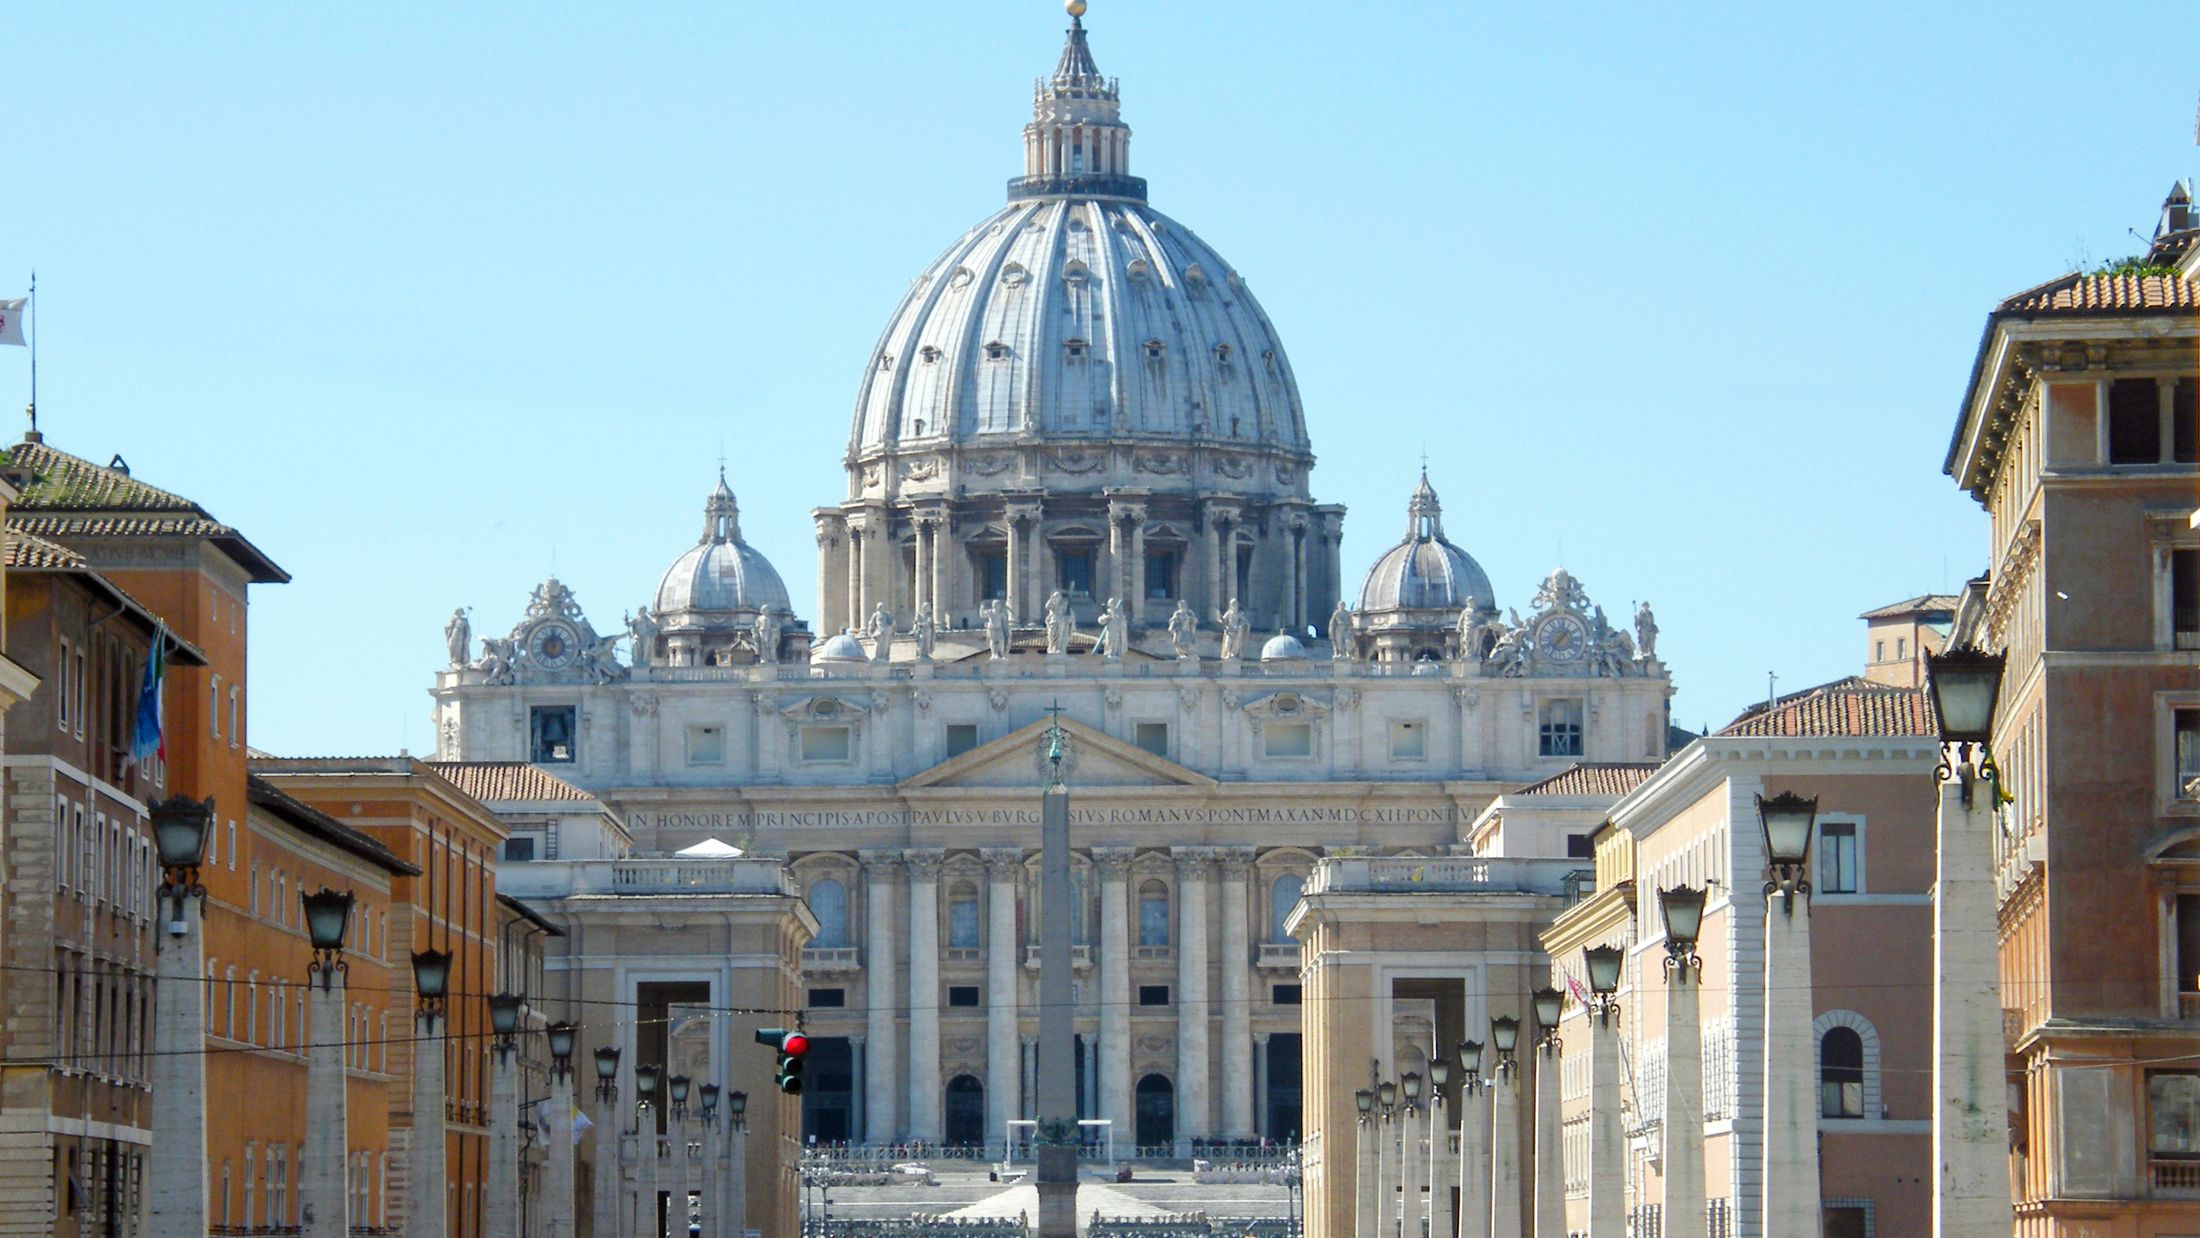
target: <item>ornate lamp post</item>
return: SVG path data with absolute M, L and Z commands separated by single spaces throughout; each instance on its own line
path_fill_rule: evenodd
M 1562 1131 L 1562 1094 L 1560 1022 L 1564 1012 L 1563 994 L 1555 988 L 1547 986 L 1535 990 L 1531 1000 L 1538 1031 L 1536 1080 L 1534 1238 L 1567 1238 Z
M 485 1220 L 491 1233 L 518 1233 L 520 1151 L 518 1072 L 514 1059 L 519 1025 L 525 1001 L 524 995 L 506 992 L 486 998 L 492 1037 L 490 1107 Z
M 1431 1056 L 1428 1066 L 1430 1093 L 1428 1109 L 1428 1152 L 1426 1180 L 1428 1185 L 1429 1207 L 1428 1231 L 1431 1238 L 1446 1238 L 1453 1233 L 1453 1204 L 1450 1177 L 1444 1170 L 1454 1163 L 1447 1146 L 1450 1127 L 1446 1114 L 1444 1090 L 1448 1083 L 1451 1066 L 1449 1058 L 1440 1048 Z
M 1936 1235 L 1985 1235 L 2011 1227 L 2011 1203 L 2007 1165 L 2007 1107 L 1997 941 L 1998 898 L 1994 880 L 1993 831 L 1999 791 L 1991 787 L 1981 803 L 1973 792 L 1974 779 L 1998 777 L 1989 749 L 2004 666 L 2004 655 L 1961 647 L 1928 657 L 1928 683 L 1940 726 L 1943 757 L 1936 772 L 1941 784 L 1937 810 L 1937 878 L 1934 888 L 1935 1039 L 1933 1146 L 1938 1175 L 1932 1212 Z
M 1379 1130 L 1374 1113 L 1375 1093 L 1372 1089 L 1360 1089 L 1353 1094 L 1357 1112 L 1356 1127 L 1355 1220 L 1353 1232 L 1357 1234 L 1375 1234 L 1377 1225 L 1378 1151 Z
M 1490 1043 L 1494 1053 L 1494 1066 L 1489 1089 L 1492 1110 L 1490 1216 L 1491 1238 L 1519 1238 L 1523 1234 L 1521 1207 L 1522 1190 L 1516 1052 L 1521 1021 L 1511 1015 L 1491 1019 Z
M 1457 1121 L 1459 1147 L 1456 1177 L 1459 1186 L 1458 1233 L 1467 1238 L 1484 1238 L 1489 1232 L 1490 1189 L 1488 1117 L 1484 1109 L 1482 1068 L 1484 1043 L 1467 1039 L 1460 1044 L 1458 1052 L 1461 1071 Z
M 1819 1232 L 1821 1211 L 1813 1078 L 1816 1056 L 1812 1033 L 1814 1006 L 1809 928 L 1808 856 L 1818 800 L 1783 791 L 1769 799 L 1759 795 L 1757 803 L 1767 856 L 1764 1063 L 1764 1121 L 1762 1233 Z M 2000 1057 L 1997 1030 L 1996 1051 L 1997 1079 Z
M 1624 1238 L 1626 1222 L 1626 1144 L 1619 1106 L 1621 1090 L 1617 993 L 1623 972 L 1624 950 L 1613 946 L 1595 946 L 1583 950 L 1591 988 L 1590 1023 L 1589 1220 L 1589 1238 Z
M 323 887 L 319 892 L 300 895 L 313 956 L 309 967 L 310 1021 L 307 1029 L 308 1057 L 305 1143 L 299 1190 L 301 1238 L 348 1238 L 348 1115 L 345 1053 L 348 995 L 348 967 L 342 956 L 355 896 Z
M 156 911 L 161 923 L 155 941 L 157 951 L 152 1054 L 150 1063 L 151 1117 L 147 1221 L 149 1238 L 204 1238 L 209 1226 L 205 1080 L 206 996 L 201 928 L 204 890 L 197 879 L 214 819 L 214 799 L 196 801 L 179 795 L 149 806 L 161 877 L 156 893 Z
M 663 1217 L 659 1200 L 658 1177 L 661 1143 L 657 1128 L 657 1119 L 652 1107 L 662 1079 L 662 1066 L 642 1065 L 635 1069 L 637 1158 L 635 1220 L 632 1234 L 637 1238 L 664 1238 Z
M 596 1238 L 620 1238 L 622 1229 L 620 1145 L 617 1078 L 622 1051 L 613 1045 L 596 1048 L 593 1054 L 597 1079 L 597 1114 L 593 1171 L 593 1232 Z
M 1401 1214 L 1399 1229 L 1402 1238 L 1419 1238 L 1422 1232 L 1421 1211 L 1421 1178 L 1427 1163 L 1421 1141 L 1423 1112 L 1420 1105 L 1424 1080 L 1420 1073 L 1408 1071 L 1401 1076 L 1400 1084 L 1404 1099 L 1401 1126 L 1401 1157 L 1400 1172 Z
M 1397 1230 L 1395 1202 L 1399 1189 L 1399 1158 L 1396 1126 L 1398 1087 L 1395 1081 L 1382 1081 L 1376 1085 L 1377 1102 L 1380 1107 L 1380 1130 L 1378 1140 L 1378 1199 L 1377 1234 L 1395 1234 Z
M 1683 886 L 1658 892 L 1665 933 L 1667 1084 L 1662 1118 L 1663 1160 L 1662 1225 L 1671 1227 L 1671 1232 L 1692 1234 L 1707 1230 L 1707 1195 L 1704 1177 L 1704 1116 L 1700 997 L 1702 962 L 1696 951 L 1706 900 L 1705 889 Z
M 437 1032 L 445 1008 L 452 957 L 448 952 L 430 949 L 411 955 L 416 991 L 416 1033 L 413 1048 L 412 1144 L 408 1158 L 408 1206 L 406 1212 L 406 1238 L 443 1238 L 447 1231 L 446 1070 L 445 1037 Z
M 573 1023 L 561 1020 L 550 1023 L 546 1034 L 551 1061 L 548 1130 L 548 1163 L 543 1195 L 546 1202 L 541 1210 L 543 1238 L 574 1238 L 573 1218 L 576 1205 L 574 1168 L 575 1140 L 571 1129 L 574 1111 L 572 1061 L 578 1029 Z

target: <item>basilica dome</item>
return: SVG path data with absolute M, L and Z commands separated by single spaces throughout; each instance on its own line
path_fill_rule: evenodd
M 660 619 L 696 612 L 722 613 L 768 611 L 780 614 L 791 613 L 790 598 L 780 576 L 764 556 L 740 538 L 736 500 L 722 475 L 706 501 L 706 520 L 701 540 L 675 560 L 662 577 L 653 605 Z
M 1486 573 L 1470 555 L 1444 537 L 1440 502 L 1424 473 L 1409 502 L 1409 522 L 1406 536 L 1378 559 L 1368 573 L 1361 594 L 1361 611 L 1376 616 L 1388 612 L 1440 612 L 1447 622 L 1469 606 L 1479 613 L 1495 614 L 1495 595 Z

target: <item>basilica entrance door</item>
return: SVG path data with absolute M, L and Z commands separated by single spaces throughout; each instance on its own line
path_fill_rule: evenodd
M 1173 1153 L 1174 1133 L 1174 1105 L 1173 1084 L 1160 1074 L 1149 1074 L 1138 1081 L 1135 1094 L 1136 1143 L 1139 1155 L 1167 1156 Z
M 957 1076 L 947 1084 L 945 1096 L 944 1133 L 945 1142 L 952 1146 L 970 1147 L 982 1145 L 986 1140 L 983 1084 L 973 1076 L 965 1074 Z

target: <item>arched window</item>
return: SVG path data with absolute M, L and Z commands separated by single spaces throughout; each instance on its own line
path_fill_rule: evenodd
M 1285 924 L 1293 908 L 1303 892 L 1304 880 L 1299 874 L 1287 873 L 1277 877 L 1272 886 L 1272 923 L 1271 940 L 1277 942 L 1288 942 L 1292 939 L 1285 929 Z
M 820 948 L 844 948 L 847 943 L 847 917 L 848 897 L 845 885 L 836 879 L 826 878 L 815 883 L 808 892 L 806 902 L 819 927 L 813 946 Z
M 1836 1026 L 1825 1032 L 1820 1046 L 1821 1110 L 1822 1117 L 1852 1119 L 1865 1117 L 1864 1092 L 1864 1046 L 1862 1038 L 1856 1030 L 1847 1026 Z
M 1164 883 L 1155 879 L 1148 879 L 1139 887 L 1138 945 L 1153 947 L 1167 947 L 1170 943 L 1169 891 Z
M 952 949 L 977 949 L 979 945 L 979 905 L 976 887 L 968 881 L 957 882 L 950 892 L 948 911 L 948 946 Z

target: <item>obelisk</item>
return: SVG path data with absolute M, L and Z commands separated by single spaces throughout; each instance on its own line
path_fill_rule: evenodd
M 1057 706 L 1047 737 L 1048 780 L 1042 796 L 1041 943 L 1036 1176 L 1038 1207 L 1036 1234 L 1043 1238 L 1074 1238 L 1077 1231 L 1077 1128 L 1074 1087 L 1076 1078 L 1073 1030 L 1072 930 L 1073 898 L 1070 873 L 1068 792 L 1061 775 L 1065 738 Z

